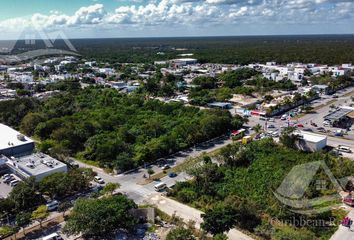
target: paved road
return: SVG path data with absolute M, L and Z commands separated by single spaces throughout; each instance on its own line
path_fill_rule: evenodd
M 126 193 L 128 197 L 134 200 L 138 204 L 148 203 L 155 204 L 163 211 L 170 215 L 174 213 L 186 220 L 186 222 L 193 219 L 196 223 L 196 227 L 199 228 L 202 221 L 200 214 L 202 213 L 200 211 L 178 202 L 162 196 L 154 190 L 155 182 L 145 185 L 138 184 L 143 180 L 144 180 L 143 175 L 147 175 L 147 170 L 143 168 L 136 169 L 135 171 L 126 174 L 112 175 L 106 173 L 101 169 L 84 164 L 85 163 L 78 162 L 81 167 L 92 167 L 98 174 L 101 177 L 107 182 L 115 182 L 121 184 L 120 192 Z M 180 164 L 190 157 L 196 157 L 205 152 L 207 153 L 214 151 L 232 143 L 232 140 L 224 137 L 202 145 L 179 153 L 166 159 L 168 163 L 172 166 Z M 178 181 L 185 181 L 189 179 L 189 176 L 185 173 L 180 173 L 177 177 L 173 178 L 166 176 L 161 179 L 162 182 L 166 183 L 168 187 L 172 186 Z M 236 240 L 252 240 L 252 238 L 235 229 L 233 229 L 228 233 L 229 239 Z M 157 173 L 162 172 L 158 165 L 151 165 L 152 169 Z
M 144 186 L 140 184 L 144 179 L 144 175 L 148 176 L 147 169 L 143 168 L 139 168 L 129 173 L 121 174 L 117 175 L 113 175 L 105 173 L 102 169 L 79 162 L 80 167 L 84 167 L 93 168 L 93 170 L 97 172 L 99 176 L 107 182 L 119 183 L 122 187 L 118 191 L 124 192 L 132 199 L 138 204 L 143 202 L 149 194 L 155 193 L 154 188 L 155 183 L 154 182 Z M 182 163 L 187 159 L 192 157 L 193 158 L 198 156 L 205 152 L 206 153 L 212 152 L 225 146 L 233 142 L 228 137 L 221 137 L 223 138 L 214 139 L 213 141 L 202 144 L 194 148 L 189 149 L 178 153 L 166 158 L 163 164 L 168 163 L 172 167 L 178 165 Z M 182 173 L 175 178 L 170 178 L 167 176 L 160 180 L 164 182 L 169 186 L 173 186 L 177 181 L 185 181 L 187 177 L 186 173 Z M 162 172 L 161 168 L 157 164 L 149 166 L 154 170 L 155 174 Z
M 147 169 L 141 168 L 129 173 L 117 175 L 111 175 L 106 173 L 100 169 L 82 163 L 78 163 L 83 167 L 91 167 L 107 182 L 118 182 L 121 186 L 120 191 L 124 192 L 138 204 L 145 202 L 157 204 L 159 208 L 169 214 L 178 213 L 183 219 L 196 221 L 198 227 L 201 222 L 200 215 L 201 212 L 197 210 L 162 196 L 154 191 L 155 182 L 145 185 L 138 184 L 143 181 L 144 174 L 147 175 Z M 216 140 L 198 147 L 181 152 L 165 159 L 165 162 L 172 166 L 180 164 L 190 157 L 196 157 L 200 155 L 204 152 L 210 152 L 222 148 L 233 141 L 226 139 L 221 140 Z M 181 173 L 175 178 L 170 178 L 167 176 L 160 180 L 164 182 L 169 186 L 173 186 L 178 181 L 184 181 L 189 178 L 185 173 Z M 354 142 L 343 139 L 328 137 L 328 144 L 334 146 L 341 144 L 344 145 L 348 145 L 354 148 Z M 230 239 L 236 240 L 253 239 L 239 231 L 234 229 L 229 234 Z M 260 124 L 264 126 L 265 122 L 261 122 L 258 118 L 251 117 L 248 125 L 251 127 L 257 124 Z M 317 120 L 316 115 L 306 115 L 298 122 L 310 122 L 312 118 Z M 274 123 L 268 123 L 268 124 L 273 124 L 279 128 L 287 123 L 276 119 Z M 328 106 L 317 110 L 319 115 L 324 116 L 328 111 Z M 163 172 L 158 165 L 158 164 L 150 166 L 156 173 Z M 315 107 L 331 100 L 332 99 L 323 99 L 313 104 Z M 341 97 L 336 101 L 340 104 L 348 100 L 347 98 Z M 341 94 L 343 95 L 351 90 L 347 90 Z
M 204 213 L 203 212 L 173 200 L 163 196 L 159 194 L 153 194 L 148 198 L 148 202 L 155 205 L 160 209 L 169 215 L 175 215 L 181 218 L 186 222 L 190 221 L 194 221 L 196 224 L 196 228 L 200 230 L 200 226 L 203 221 L 200 215 Z M 235 229 L 233 229 L 227 234 L 230 240 L 251 240 L 254 239 L 241 232 Z

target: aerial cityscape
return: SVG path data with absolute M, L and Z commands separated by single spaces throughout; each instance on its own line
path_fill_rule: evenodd
M 51 2 L 40 0 L 4 0 L 4 8 L 0 10 L 0 194 L 0 239 L 72 240 L 76 239 L 159 240 L 354 240 L 354 2 L 323 0 L 246 0 L 136 0 L 132 1 L 86 0 Z

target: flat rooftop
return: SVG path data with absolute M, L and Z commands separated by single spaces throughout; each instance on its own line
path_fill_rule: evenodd
M 303 136 L 303 139 L 308 142 L 312 142 L 315 143 L 320 142 L 327 139 L 327 136 L 313 133 L 304 131 L 298 131 L 297 133 L 302 136 Z
M 9 148 L 24 145 L 31 143 L 35 142 L 34 141 L 26 136 L 23 135 L 19 132 L 3 124 L 0 124 L 0 150 L 8 149 Z
M 333 122 L 338 120 L 346 116 L 354 110 L 352 110 L 343 108 L 339 108 L 339 109 L 329 114 L 324 117 L 325 120 L 328 120 Z
M 40 175 L 44 173 L 50 172 L 56 169 L 66 168 L 66 164 L 63 163 L 45 154 L 41 153 L 33 153 L 33 154 L 20 157 L 14 158 L 10 160 L 11 163 L 11 161 L 17 165 L 19 169 L 32 176 L 36 176 Z

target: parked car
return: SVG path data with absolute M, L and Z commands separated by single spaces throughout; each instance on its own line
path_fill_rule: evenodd
M 10 183 L 10 186 L 13 187 L 17 186 L 19 182 L 19 180 L 15 179 L 16 180 L 12 180 Z
M 94 179 L 94 181 L 100 184 L 104 184 L 105 182 L 101 177 L 97 176 L 95 176 Z
M 315 129 L 317 130 L 317 131 L 325 133 L 326 131 L 326 129 L 322 127 L 319 127 Z
M 312 122 L 311 125 L 315 127 L 319 126 L 317 124 Z
M 275 126 L 271 124 L 267 127 L 270 128 L 275 128 Z
M 310 128 L 304 128 L 303 131 L 313 132 L 314 131 Z
M 12 181 L 16 179 L 11 175 L 11 176 L 5 179 L 4 182 L 4 183 L 9 184 L 10 184 L 11 180 Z
M 171 178 L 173 178 L 177 176 L 178 175 L 174 172 L 171 172 L 167 175 Z
M 296 127 L 300 128 L 304 128 L 304 125 L 302 124 L 297 124 Z
M 57 209 L 58 209 L 59 205 L 59 202 L 56 200 L 54 200 L 50 202 L 46 204 L 46 205 L 48 209 L 48 211 L 53 211 Z
M 4 180 L 10 177 L 12 175 L 8 174 L 4 174 L 2 177 L 3 181 Z
M 170 168 L 171 167 L 167 164 L 166 164 L 160 168 L 163 170 L 166 170 Z

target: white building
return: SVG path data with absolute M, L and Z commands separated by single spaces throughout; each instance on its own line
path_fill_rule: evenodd
M 314 152 L 319 151 L 327 146 L 327 136 L 322 135 L 304 131 L 298 131 L 293 134 L 295 134 L 299 136 L 299 139 L 296 144 L 299 149 L 305 151 Z
M 67 165 L 45 154 L 41 153 L 35 153 L 33 154 L 27 155 L 19 157 L 14 157 L 8 158 L 2 155 L 0 158 L 4 160 L 7 167 L 10 171 L 18 176 L 23 179 L 29 178 L 30 177 L 34 177 L 38 181 L 42 180 L 45 177 L 55 173 L 67 172 Z
M 197 62 L 197 59 L 189 58 L 181 58 L 179 59 L 174 59 L 170 61 L 171 63 L 177 67 L 189 65 L 198 63 Z
M 17 131 L 3 124 L 0 124 L 0 154 L 8 156 L 14 156 L 21 155 L 32 152 L 35 146 L 35 145 L 33 140 L 23 135 Z
M 17 131 L 5 125 L 0 124 L 0 168 L 3 169 L 5 168 L 18 176 L 23 179 L 30 177 L 35 177 L 36 180 L 39 181 L 45 177 L 54 173 L 61 172 L 67 172 L 67 165 L 49 156 L 42 153 L 33 153 L 34 148 L 35 144 L 33 140 L 23 135 Z

